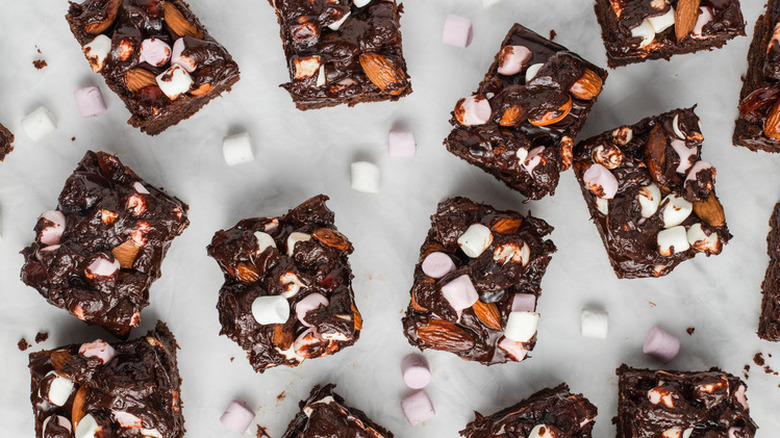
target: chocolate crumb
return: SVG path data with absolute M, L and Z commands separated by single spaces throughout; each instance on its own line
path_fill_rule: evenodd
M 551 29 L 550 32 L 549 40 L 552 41 L 554 40 L 557 35 L 556 31 Z
M 282 391 L 277 397 L 277 401 L 279 402 L 283 401 L 286 397 L 286 391 Z
M 652 307 L 656 307 L 656 303 L 652 302 L 653 301 L 648 301 L 648 302 L 651 308 Z
M 21 338 L 18 343 L 17 345 L 20 351 L 26 351 L 30 346 L 26 340 L 25 338 Z
M 259 425 L 256 427 L 258 427 L 257 438 L 271 438 L 269 434 L 267 432 L 265 428 Z
M 36 45 L 35 46 L 37 53 L 41 54 L 42 53 L 40 48 Z
M 235 357 L 231 357 L 230 360 L 230 362 L 233 362 L 235 359 Z
M 40 70 L 48 66 L 47 62 L 44 60 L 34 60 L 33 63 L 34 67 L 39 70 Z
M 44 342 L 48 339 L 49 335 L 48 332 L 38 332 L 35 338 L 35 342 L 38 343 Z
M 686 331 L 689 335 L 693 335 L 695 331 L 695 327 L 688 327 L 686 330 Z
M 70 139 L 72 140 L 70 141 L 75 142 L 76 138 L 75 136 Z
M 744 366 L 744 370 L 745 372 L 749 372 L 751 368 L 749 364 L 745 364 Z
M 753 359 L 753 361 L 756 365 L 760 366 L 764 366 L 765 365 L 765 361 L 761 352 L 757 353 L 756 353 Z

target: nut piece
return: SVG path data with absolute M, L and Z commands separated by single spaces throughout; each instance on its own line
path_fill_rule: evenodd
M 132 269 L 133 264 L 141 247 L 131 239 L 112 249 L 112 253 L 116 261 L 118 261 L 122 269 Z
M 573 162 L 573 152 L 574 142 L 571 136 L 563 136 L 560 142 L 561 154 L 561 162 L 564 171 L 569 169 Z
M 360 64 L 364 72 L 368 77 L 371 82 L 383 91 L 387 91 L 392 95 L 397 95 L 403 92 L 404 86 L 406 81 L 404 71 L 400 68 L 395 66 L 393 62 L 386 58 L 374 52 L 368 52 L 361 55 L 359 59 Z
M 623 152 L 616 145 L 600 145 L 592 150 L 591 155 L 592 161 L 601 165 L 610 170 L 614 169 L 620 166 L 622 163 L 624 156 Z
M 696 24 L 699 12 L 700 0 L 679 0 L 675 14 L 675 31 L 677 42 L 688 36 L 694 28 Z
M 172 31 L 180 37 L 189 36 L 199 39 L 203 39 L 203 32 L 185 18 L 183 14 L 176 6 L 169 2 L 163 2 L 164 19 Z
M 468 350 L 474 347 L 474 343 L 473 338 L 465 330 L 450 322 L 436 319 L 431 319 L 427 325 L 420 326 L 416 332 L 421 342 L 430 348 L 455 352 Z
M 590 69 L 586 69 L 582 77 L 572 85 L 569 91 L 576 98 L 584 100 L 591 100 L 598 96 L 602 90 L 603 86 L 603 80 L 599 75 Z
M 142 68 L 135 68 L 128 71 L 125 75 L 125 79 L 128 90 L 133 93 L 149 86 L 156 86 L 157 84 L 155 75 L 151 72 Z
M 94 35 L 100 34 L 110 27 L 116 19 L 119 8 L 123 0 L 108 0 L 105 7 L 106 15 L 102 21 L 88 24 L 84 28 L 87 33 Z
M 646 146 L 645 152 L 646 156 L 646 164 L 653 180 L 660 183 L 663 179 L 666 165 L 666 155 L 667 139 L 660 124 L 656 124 L 650 132 Z
M 295 69 L 295 74 L 294 79 L 299 80 L 312 77 L 318 72 L 321 65 L 321 57 L 315 55 L 306 57 L 294 59 L 293 61 Z
M 565 118 L 569 113 L 572 109 L 573 101 L 571 97 L 569 97 L 568 101 L 565 103 L 555 111 L 548 112 L 539 118 L 527 120 L 533 125 L 538 126 L 546 126 L 554 124 L 559 122 Z
M 316 240 L 326 245 L 341 251 L 348 251 L 351 249 L 351 245 L 348 239 L 341 233 L 335 230 L 327 228 L 319 228 L 312 233 L 312 237 Z
M 477 301 L 472 308 L 477 317 L 487 326 L 492 329 L 500 331 L 502 330 L 501 323 L 501 315 L 495 303 L 486 304 L 481 301 Z
M 693 212 L 700 218 L 709 225 L 715 227 L 720 227 L 725 225 L 725 216 L 723 208 L 720 202 L 716 197 L 714 193 L 710 193 L 709 197 L 704 201 L 697 201 L 693 203 Z
M 633 138 L 633 132 L 632 128 L 628 126 L 625 126 L 620 128 L 615 129 L 612 133 L 613 141 L 617 146 L 623 146 L 629 143 Z
M 777 101 L 771 109 L 764 124 L 764 132 L 766 136 L 772 139 L 776 140 L 780 140 L 780 101 Z
M 248 263 L 240 263 L 236 268 L 236 276 L 243 282 L 249 283 L 258 281 L 260 279 L 260 275 L 256 267 Z
M 498 233 L 507 235 L 511 234 L 515 234 L 519 229 L 523 222 L 523 218 L 502 218 L 495 222 L 491 227 L 492 230 Z
M 523 122 L 525 114 L 524 110 L 518 105 L 512 105 L 504 111 L 498 125 L 510 127 L 516 126 Z

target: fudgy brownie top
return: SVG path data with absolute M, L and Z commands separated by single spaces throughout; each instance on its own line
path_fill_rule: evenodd
M 13 147 L 14 135 L 4 126 L 0 123 L 0 161 L 3 161 L 8 154 L 13 151 Z
M 89 151 L 67 181 L 60 195 L 58 210 L 43 212 L 35 226 L 36 240 L 21 252 L 26 259 L 20 275 L 26 284 L 35 288 L 52 304 L 68 311 L 89 324 L 98 325 L 119 336 L 128 336 L 131 327 L 137 327 L 140 321 L 140 311 L 149 304 L 149 287 L 160 275 L 160 266 L 172 240 L 188 226 L 187 205 L 144 181 L 115 157 L 106 153 Z
M 347 259 L 353 250 L 352 244 L 334 226 L 334 213 L 325 206 L 328 196 L 317 195 L 280 217 L 245 219 L 229 230 L 217 231 L 207 250 L 224 272 L 225 282 L 220 292 L 217 306 L 222 327 L 220 334 L 226 335 L 247 351 L 250 364 L 259 372 L 278 365 L 296 366 L 305 359 L 327 356 L 355 343 L 359 337 L 362 320 L 354 302 L 354 293 L 351 286 L 352 273 Z

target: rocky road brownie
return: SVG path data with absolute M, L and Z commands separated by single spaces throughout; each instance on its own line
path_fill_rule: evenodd
M 368 418 L 364 412 L 346 405 L 343 398 L 333 392 L 334 384 L 314 387 L 309 398 L 300 402 L 299 405 L 301 410 L 291 422 L 282 438 L 348 437 L 361 438 L 392 438 L 393 434 Z
M 544 389 L 535 393 L 525 400 L 487 417 L 475 412 L 476 419 L 467 425 L 465 429 L 460 431 L 460 435 L 469 438 L 489 438 L 501 436 L 533 437 L 538 438 L 590 438 L 595 419 L 598 409 L 581 394 L 570 394 L 568 386 L 564 383 L 556 387 Z
M 768 152 L 780 152 L 780 0 L 769 0 L 766 13 L 759 18 L 755 26 L 754 37 L 749 50 L 747 72 L 743 79 L 743 85 L 740 95 L 739 113 L 733 138 L 734 145 L 744 146 L 754 151 L 761 150 Z
M 422 247 L 419 262 L 415 269 L 410 304 L 403 319 L 405 334 L 411 344 L 421 349 L 433 349 L 452 352 L 464 359 L 477 361 L 488 365 L 510 361 L 522 361 L 536 343 L 536 329 L 540 315 L 535 312 L 537 299 L 541 293 L 540 283 L 555 247 L 551 241 L 543 238 L 554 229 L 542 220 L 512 211 L 502 211 L 458 196 L 441 202 L 432 218 L 432 226 Z
M 354 293 L 351 286 L 352 275 L 348 260 L 353 248 L 348 239 L 336 229 L 334 222 L 335 214 L 326 207 L 327 195 L 317 195 L 280 217 L 244 219 L 231 229 L 216 232 L 207 253 L 216 260 L 226 276 L 220 292 L 217 306 L 222 327 L 220 334 L 227 336 L 247 351 L 249 362 L 258 373 L 277 365 L 296 366 L 304 360 L 327 356 L 354 344 L 359 336 L 362 320 L 354 302 Z
M 574 153 L 574 170 L 592 218 L 600 233 L 614 271 L 619 278 L 657 277 L 669 274 L 677 265 L 701 252 L 707 255 L 718 254 L 731 237 L 726 224 L 724 212 L 714 190 L 716 170 L 710 163 L 701 160 L 702 137 L 699 120 L 693 109 L 677 109 L 661 115 L 647 118 L 632 126 L 623 126 L 578 143 Z
M 647 59 L 668 59 L 673 55 L 691 53 L 707 49 L 719 48 L 735 37 L 745 35 L 745 25 L 738 0 L 596 0 L 595 10 L 608 56 L 608 65 L 613 68 L 643 61 Z
M 780 202 L 775 207 L 769 223 L 771 229 L 767 238 L 768 250 L 770 260 L 762 286 L 763 299 L 758 332 L 759 337 L 769 341 L 780 342 Z
M 448 150 L 458 157 L 480 168 L 532 200 L 554 193 L 559 180 L 559 173 L 569 168 L 574 139 L 579 132 L 607 77 L 607 72 L 586 61 L 559 45 L 547 40 L 519 24 L 514 24 L 501 45 L 501 49 L 475 94 L 461 99 L 457 103 L 450 122 L 455 127 L 444 142 Z
M 747 399 L 745 394 L 746 386 L 742 380 L 717 368 L 704 372 L 686 372 L 638 369 L 623 364 L 617 369 L 618 381 L 618 415 L 616 419 L 618 438 L 645 438 L 652 437 L 675 438 L 713 438 L 717 437 L 742 438 L 751 438 L 755 436 L 757 427 L 750 417 Z
M 400 15 L 403 7 L 394 0 L 340 0 L 320 1 L 298 0 L 268 0 L 275 9 L 281 30 L 281 37 L 290 75 L 290 82 L 281 85 L 289 92 L 297 108 L 301 110 L 308 110 L 345 104 L 352 106 L 359 103 L 391 100 L 396 101 L 412 92 L 402 48 L 402 40 L 400 30 Z
M 71 438 L 115 437 L 178 438 L 184 436 L 184 419 L 181 411 L 180 380 L 177 364 L 175 338 L 163 322 L 158 321 L 156 328 L 140 339 L 112 344 L 99 339 L 89 343 L 70 345 L 59 348 L 30 354 L 29 363 L 31 375 L 31 398 L 35 419 L 35 438 Z
M 238 67 L 227 50 L 212 38 L 189 8 L 188 4 L 180 0 L 87 0 L 80 4 L 72 2 L 66 16 L 72 32 L 82 48 L 93 70 L 102 74 L 108 86 L 121 98 L 132 115 L 128 123 L 151 135 L 155 135 L 193 115 L 210 100 L 229 90 L 239 78 Z
M 189 224 L 186 214 L 188 205 L 145 182 L 115 157 L 106 153 L 89 151 L 67 181 L 60 195 L 58 210 L 46 211 L 40 216 L 35 227 L 36 240 L 21 252 L 26 260 L 20 275 L 24 283 L 35 288 L 52 304 L 68 311 L 89 324 L 100 326 L 118 336 L 126 337 L 133 326 L 137 327 L 140 321 L 140 311 L 149 304 L 149 287 L 160 275 L 161 263 L 174 237 L 178 236 Z
M 0 161 L 3 161 L 8 154 L 13 151 L 14 147 L 13 148 L 14 136 L 4 125 L 0 124 Z

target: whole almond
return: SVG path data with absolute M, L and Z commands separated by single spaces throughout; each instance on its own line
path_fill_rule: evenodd
M 354 327 L 356 331 L 358 331 L 362 329 L 362 316 L 357 309 L 354 304 L 351 307 L 354 317 Z
M 190 94 L 194 96 L 202 96 L 208 94 L 215 88 L 210 84 L 205 83 L 201 85 L 196 89 L 190 91 Z
M 503 234 L 512 234 L 516 233 L 519 229 L 523 222 L 523 218 L 502 218 L 495 222 L 491 227 L 492 230 L 498 233 Z
M 163 2 L 164 19 L 172 31 L 180 37 L 189 36 L 199 39 L 203 39 L 203 32 L 192 23 L 187 20 L 179 9 L 175 5 L 170 2 Z
M 706 223 L 714 227 L 720 227 L 725 225 L 725 214 L 722 205 L 717 198 L 714 193 L 710 193 L 709 197 L 704 201 L 697 201 L 693 203 L 693 207 L 694 213 Z
M 534 119 L 528 119 L 529 123 L 536 126 L 546 126 L 554 124 L 559 122 L 565 118 L 570 112 L 572 108 L 573 102 L 572 98 L 570 96 L 566 103 L 565 103 L 555 111 L 551 111 L 546 113 L 542 116 L 538 118 Z
M 523 121 L 524 111 L 519 105 L 513 105 L 505 110 L 499 122 L 500 126 L 516 126 Z
M 243 282 L 248 283 L 256 282 L 260 279 L 260 275 L 256 267 L 249 263 L 240 263 L 237 267 L 237 272 L 236 276 Z
M 87 414 L 84 410 L 85 401 L 87 394 L 87 386 L 85 385 L 80 386 L 75 395 L 73 400 L 71 412 L 71 418 L 72 424 L 75 428 L 81 420 Z
M 600 94 L 603 88 L 603 80 L 599 75 L 590 69 L 586 69 L 581 78 L 570 87 L 570 93 L 575 97 L 582 100 L 592 100 Z
M 96 35 L 102 33 L 110 27 L 115 21 L 120 7 L 123 0 L 106 0 L 105 10 L 106 14 L 102 20 L 88 24 L 84 28 L 86 32 L 92 35 Z
M 392 95 L 397 95 L 403 92 L 406 81 L 404 71 L 387 58 L 373 52 L 368 52 L 360 55 L 359 62 L 364 72 L 372 83 L 378 87 L 381 91 L 387 91 Z M 391 86 L 395 88 L 388 91 Z
M 660 124 L 656 124 L 651 130 L 645 148 L 645 162 L 652 177 L 655 182 L 659 183 L 663 180 L 666 166 L 666 158 L 667 138 Z
M 502 329 L 500 312 L 494 303 L 487 304 L 478 300 L 472 307 L 475 314 L 484 324 L 494 330 L 501 331 Z
M 349 251 L 352 247 L 348 239 L 341 233 L 335 230 L 327 228 L 319 228 L 312 233 L 312 237 L 316 240 L 326 245 L 342 251 Z
M 422 312 L 426 312 L 430 309 L 423 307 L 418 303 L 414 292 L 412 292 L 411 297 L 411 306 L 415 311 Z
M 283 351 L 288 350 L 292 345 L 294 340 L 291 331 L 286 329 L 285 324 L 277 324 L 274 328 L 272 340 L 272 343 L 277 347 Z
M 470 334 L 465 330 L 450 322 L 436 319 L 431 319 L 428 324 L 418 327 L 417 334 L 421 342 L 430 348 L 441 350 L 456 352 L 469 350 L 474 347 L 474 341 Z
M 155 75 L 151 72 L 142 68 L 135 68 L 128 71 L 125 75 L 125 80 L 129 91 L 133 93 L 149 86 L 157 85 L 156 79 Z
M 700 0 L 679 0 L 675 14 L 675 33 L 677 41 L 680 41 L 690 34 L 694 28 L 700 11 Z
M 764 124 L 764 132 L 766 136 L 772 139 L 776 140 L 780 140 L 780 100 L 778 100 L 773 106 L 770 111 Z
M 131 240 L 129 240 L 112 249 L 112 253 L 114 257 L 119 263 L 121 268 L 126 269 L 131 269 L 139 251 L 140 251 L 141 247 Z
M 67 350 L 62 349 L 60 350 L 56 350 L 51 353 L 50 357 L 50 361 L 53 367 L 57 372 L 61 371 L 64 365 L 73 355 Z

